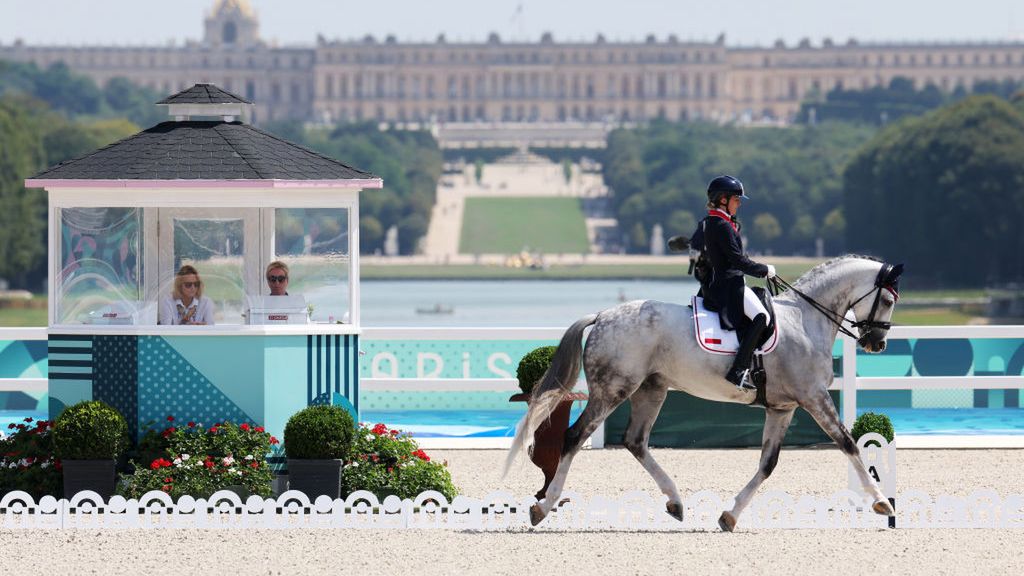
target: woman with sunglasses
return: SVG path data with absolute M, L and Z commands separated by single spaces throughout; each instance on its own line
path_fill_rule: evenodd
M 266 278 L 271 296 L 284 296 L 288 295 L 289 271 L 288 265 L 281 261 L 277 260 L 270 263 L 266 269 Z
M 160 323 L 174 325 L 214 325 L 214 310 L 212 302 L 208 297 L 203 296 L 203 285 L 197 270 L 193 266 L 186 264 L 179 269 L 174 278 L 174 286 L 172 295 L 163 301 L 160 310 Z

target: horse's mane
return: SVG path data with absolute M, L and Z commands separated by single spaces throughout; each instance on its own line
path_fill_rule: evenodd
M 846 254 L 829 260 L 816 266 L 798 278 L 794 285 L 801 290 L 815 284 L 821 279 L 825 277 L 828 271 L 840 263 L 849 260 L 859 259 L 877 262 L 884 262 L 880 259 L 873 256 L 853 254 Z

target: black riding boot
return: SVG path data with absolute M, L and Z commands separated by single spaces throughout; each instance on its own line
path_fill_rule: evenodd
M 754 351 L 767 325 L 767 317 L 763 314 L 759 314 L 753 320 L 738 350 L 731 368 L 725 378 L 741 389 L 756 389 L 747 376 L 748 372 L 751 365 Z

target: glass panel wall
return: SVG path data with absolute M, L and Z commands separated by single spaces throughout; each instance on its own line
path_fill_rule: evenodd
M 229 325 L 260 324 L 347 323 L 351 321 L 350 236 L 349 208 L 82 208 L 56 208 L 59 236 L 54 256 L 60 268 L 55 271 L 55 324 L 155 325 L 179 323 L 194 301 L 204 308 L 201 324 Z M 267 271 L 268 263 L 282 261 L 288 270 Z M 188 277 L 177 277 L 183 266 L 192 266 Z
M 57 256 L 60 266 L 57 281 L 55 319 L 58 324 L 131 324 L 156 322 L 156 310 L 154 304 L 144 302 L 141 279 L 143 271 L 142 257 L 143 249 L 142 221 L 143 208 L 62 208 L 57 214 L 60 230 Z
M 302 296 L 308 308 L 312 322 L 325 323 L 350 322 L 349 283 L 349 211 L 345 208 L 280 208 L 274 210 L 274 247 L 272 259 L 284 262 L 289 267 L 288 294 Z M 262 293 L 271 294 L 269 280 Z

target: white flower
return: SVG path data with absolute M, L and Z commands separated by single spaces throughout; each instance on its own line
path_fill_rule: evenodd
M 235 461 L 233 457 L 229 455 L 229 456 L 224 457 L 222 460 L 222 464 L 226 466 L 228 466 L 232 465 Z
M 190 455 L 186 454 L 182 454 L 180 457 L 182 461 L 186 461 L 190 459 Z
M 182 463 L 182 459 L 180 458 L 176 458 L 173 460 L 173 464 L 177 467 L 180 467 Z
M 356 468 L 359 466 L 358 462 L 352 462 L 349 466 L 352 468 Z
M 373 442 L 374 436 L 373 434 L 368 434 L 365 436 L 365 440 Z
M 254 459 L 253 455 L 250 454 L 245 456 L 245 460 L 249 461 Z
M 48 462 L 44 462 L 39 466 L 44 469 L 48 467 L 49 467 L 50 463 Z

